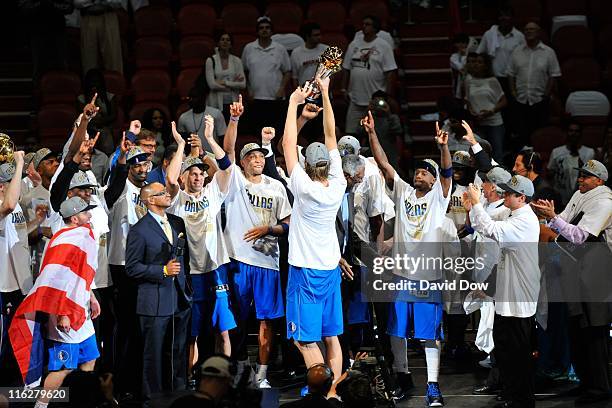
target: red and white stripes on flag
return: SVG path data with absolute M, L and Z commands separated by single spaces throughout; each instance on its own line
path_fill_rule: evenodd
M 91 294 L 91 287 L 97 267 L 97 248 L 92 229 L 88 225 L 62 229 L 51 238 L 44 253 L 40 272 L 30 292 L 18 308 L 9 329 L 9 337 L 26 386 L 30 387 L 39 386 L 42 375 L 44 360 L 44 342 L 37 314 L 42 313 L 69 316 L 72 330 L 77 330 L 84 324 L 87 314 L 86 308 Z

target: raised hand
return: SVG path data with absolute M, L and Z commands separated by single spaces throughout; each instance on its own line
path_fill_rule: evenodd
M 275 129 L 272 127 L 263 127 L 261 131 L 262 143 L 268 145 L 266 144 L 270 144 L 272 140 L 275 136 Z
M 366 133 L 371 134 L 375 131 L 375 124 L 374 119 L 370 110 L 368 110 L 368 115 L 361 120 L 361 124 L 366 132 Z
M 195 152 L 197 156 L 198 155 L 202 149 L 202 142 L 200 138 L 197 134 L 193 133 L 191 133 L 188 140 L 191 147 L 192 152 Z
M 467 191 L 464 191 L 462 197 L 462 204 L 466 211 L 470 211 L 472 207 L 472 203 L 470 199 L 469 195 Z
M 315 119 L 318 115 L 323 109 L 323 108 L 318 106 L 315 104 L 311 103 L 307 103 L 304 107 L 301 114 L 302 117 L 307 120 L 311 120 Z
M 136 135 L 137 135 L 140 133 L 141 129 L 141 122 L 138 120 L 134 120 L 130 122 L 130 124 L 129 131 Z
M 171 123 L 171 128 L 172 134 L 176 143 L 180 146 L 185 144 L 185 141 L 178 131 L 177 132 L 176 124 L 173 120 Z
M 296 88 L 296 90 L 292 93 L 290 97 L 290 101 L 295 103 L 299 105 L 303 104 L 308 96 L 312 94 L 313 90 L 313 85 L 307 81 L 304 86 Z
M 119 146 L 120 148 L 120 154 L 124 156 L 126 155 L 130 148 L 129 140 L 125 138 L 125 132 L 123 132 L 123 134 L 121 142 Z
M 211 115 L 206 115 L 205 118 L 205 126 L 204 135 L 207 140 L 209 140 L 214 139 L 213 135 L 214 125 L 214 119 Z
M 320 77 L 316 77 L 315 80 L 316 84 L 323 95 L 323 93 L 328 93 L 329 89 L 330 77 L 324 78 L 326 79 L 321 79 Z
M 444 131 L 445 130 L 440 129 L 438 120 L 437 122 L 436 120 L 436 133 L 435 140 L 438 145 L 447 145 L 448 141 L 448 132 Z
M 238 101 L 232 103 L 229 108 L 230 110 L 230 115 L 237 118 L 241 116 L 244 112 L 244 109 L 242 96 L 240 93 L 238 100 Z
M 31 181 L 34 187 L 36 187 L 42 183 L 42 178 L 40 174 L 38 173 L 34 167 L 33 162 L 32 164 L 31 162 L 26 171 L 27 176 Z
M 468 193 L 467 195 L 472 206 L 478 204 L 480 201 L 481 192 L 479 188 L 474 184 L 470 183 L 466 192 Z
M 463 139 L 469 142 L 472 146 L 477 144 L 478 143 L 476 140 L 472 130 L 468 123 L 464 120 L 462 122 L 462 127 L 466 130 L 466 134 L 467 135 L 463 136 Z
M 15 151 L 13 154 L 13 155 L 15 162 L 16 165 L 22 164 L 23 166 L 24 162 L 24 158 L 25 154 L 24 151 Z
M 83 115 L 89 120 L 91 120 L 98 112 L 100 108 L 95 105 L 95 102 L 97 98 L 97 93 L 95 93 L 92 98 L 90 102 L 91 103 L 86 104 L 83 109 Z
M 556 215 L 554 207 L 554 200 L 548 200 L 540 199 L 531 203 L 532 208 L 536 209 L 536 212 L 547 219 L 554 218 Z

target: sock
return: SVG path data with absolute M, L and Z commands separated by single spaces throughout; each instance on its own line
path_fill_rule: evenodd
M 394 372 L 399 373 L 409 373 L 408 367 L 407 348 L 407 343 L 406 339 L 394 336 L 390 336 L 390 340 L 392 352 L 394 357 L 393 366 Z
M 268 365 L 260 365 L 258 362 L 256 365 L 256 382 L 259 382 L 267 378 L 267 373 Z
M 440 359 L 440 345 L 433 347 L 427 342 L 425 347 L 425 351 L 427 368 L 427 372 L 428 382 L 438 382 L 439 371 Z
M 35 404 L 34 408 L 46 408 L 48 407 L 48 403 L 44 403 L 39 401 L 38 400 Z

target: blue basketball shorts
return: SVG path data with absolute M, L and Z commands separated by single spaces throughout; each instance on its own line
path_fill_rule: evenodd
M 191 322 L 191 337 L 197 337 L 202 332 L 210 333 L 215 329 L 221 332 L 233 329 L 237 326 L 235 318 L 231 308 L 229 293 L 228 264 L 219 266 L 216 270 L 203 274 L 197 274 L 191 275 L 193 290 L 192 317 Z
M 46 346 L 49 360 L 48 367 L 48 371 L 57 371 L 65 369 L 73 370 L 78 368 L 82 364 L 97 359 L 100 355 L 97 345 L 95 334 L 80 343 L 65 343 L 46 339 Z
M 252 307 L 254 304 L 256 317 L 259 320 L 269 320 L 278 318 L 284 316 L 284 309 L 280 277 L 279 271 L 271 269 L 250 265 L 233 259 L 231 263 L 231 268 L 233 279 L 233 287 L 235 298 L 238 302 L 240 320 L 247 320 Z

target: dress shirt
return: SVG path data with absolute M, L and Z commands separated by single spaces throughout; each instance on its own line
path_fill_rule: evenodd
M 544 99 L 548 80 L 552 77 L 560 77 L 561 73 L 558 61 L 555 53 L 553 49 L 540 42 L 533 49 L 525 45 L 517 47 L 512 54 L 511 60 L 508 69 L 508 76 L 515 78 L 517 96 L 516 100 L 522 104 L 533 105 L 540 102 Z

